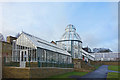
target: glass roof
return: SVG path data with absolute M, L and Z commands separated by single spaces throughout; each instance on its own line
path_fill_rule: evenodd
M 68 52 L 58 46 L 53 44 L 47 41 L 27 33 L 29 33 L 23 32 L 20 34 L 20 36 L 18 37 L 18 39 L 17 39 L 17 44 L 19 44 L 19 45 L 23 45 L 23 46 L 31 46 L 33 48 L 35 46 L 35 48 L 39 47 L 44 49 L 50 50 L 55 52 L 61 53 L 61 54 L 69 55 L 69 56 L 72 56 Z M 33 45 L 35 45 L 33 46 Z
M 61 40 L 80 40 L 81 42 L 81 39 L 78 33 L 76 33 L 76 29 L 74 25 L 70 24 L 66 26 L 68 27 L 65 28 L 65 33 L 62 35 Z

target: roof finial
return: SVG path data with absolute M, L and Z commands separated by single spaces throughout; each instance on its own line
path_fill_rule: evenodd
M 24 31 L 22 26 L 21 25 L 22 34 Z
M 25 32 L 23 30 L 22 28 L 22 32 Z

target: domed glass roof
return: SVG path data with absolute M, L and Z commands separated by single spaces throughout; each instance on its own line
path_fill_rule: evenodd
M 76 31 L 76 28 L 71 24 L 67 25 L 67 27 L 65 29 L 66 33 L 67 31 L 70 32 L 68 31 L 72 32 Z
M 76 33 L 76 29 L 74 25 L 70 24 L 66 26 L 68 27 L 65 28 L 65 33 L 62 35 L 61 40 L 80 40 L 81 42 L 81 40 L 80 36 Z
M 4 41 L 4 38 L 2 34 L 0 32 L 0 41 Z

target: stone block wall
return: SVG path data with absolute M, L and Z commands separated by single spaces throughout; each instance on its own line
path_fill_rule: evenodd
M 12 45 L 9 43 L 5 42 L 1 42 L 2 44 L 2 51 L 3 63 L 3 65 L 5 60 L 5 62 L 9 62 L 13 59 L 11 58 L 12 56 Z
M 0 40 L 0 80 L 2 79 L 2 42 Z
M 95 67 L 91 66 L 89 62 L 88 63 L 84 63 L 86 62 L 80 59 L 73 59 L 74 67 L 75 71 L 84 71 L 82 72 L 86 71 L 84 72 L 90 72 L 90 71 L 95 69 Z
M 54 68 L 50 67 L 52 68 L 31 68 L 30 71 L 30 78 L 47 78 L 47 77 L 56 75 L 63 74 L 69 72 L 71 72 L 75 69 L 67 68 Z
M 24 79 L 25 78 L 26 79 L 33 78 L 31 79 L 38 78 L 48 78 L 48 77 L 56 75 L 65 73 L 74 71 L 74 69 L 72 68 L 42 68 L 34 67 L 28 68 L 27 66 L 27 68 L 13 67 L 4 67 L 3 70 L 3 78 L 11 78 Z
M 86 71 L 84 72 L 90 72 L 91 70 L 95 70 L 96 69 L 95 66 L 106 65 L 118 65 L 119 62 L 115 61 L 93 61 L 89 60 L 88 63 L 84 63 L 86 62 L 80 59 L 73 59 L 74 66 L 74 70 L 77 71 L 84 71 L 82 72 Z
M 118 65 L 119 62 L 117 61 L 91 61 L 89 62 L 93 65 L 100 65 L 98 64 L 105 65 Z
M 3 70 L 3 78 L 29 78 L 30 74 L 29 75 L 30 69 L 31 68 L 27 68 L 13 67 L 4 67 Z
M 106 61 L 102 62 L 104 65 L 118 65 L 119 62 L 115 61 Z

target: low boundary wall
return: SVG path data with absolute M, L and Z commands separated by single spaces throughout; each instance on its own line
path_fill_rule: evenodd
M 48 77 L 56 75 L 65 73 L 74 71 L 74 69 L 72 68 L 52 68 L 48 67 L 50 68 L 44 68 L 46 67 L 42 68 L 37 67 L 27 68 L 13 67 L 4 67 L 3 70 L 3 78 L 15 78 L 20 79 L 35 78 L 48 78 Z
M 80 59 L 73 59 L 74 67 L 75 71 L 84 71 L 82 72 L 86 71 L 84 72 L 90 72 L 91 70 L 95 70 L 97 66 L 104 65 L 119 65 L 119 62 L 117 61 L 93 61 L 89 60 L 87 63 L 84 61 Z
M 2 79 L 2 42 L 0 42 L 0 80 Z
M 93 65 L 99 64 L 106 65 L 118 65 L 119 61 L 91 61 L 89 62 Z
M 63 74 L 65 73 L 74 71 L 74 69 L 70 68 L 54 68 L 50 67 L 52 68 L 31 68 L 30 73 L 30 78 L 47 78 L 47 77 L 56 75 Z
M 95 67 L 91 66 L 89 61 L 87 64 L 86 62 L 80 59 L 73 59 L 74 67 L 75 71 L 90 72 L 92 71 L 90 70 L 95 70 Z
M 3 78 L 29 78 L 30 74 L 30 68 L 26 68 L 14 67 L 4 67 L 3 70 Z

